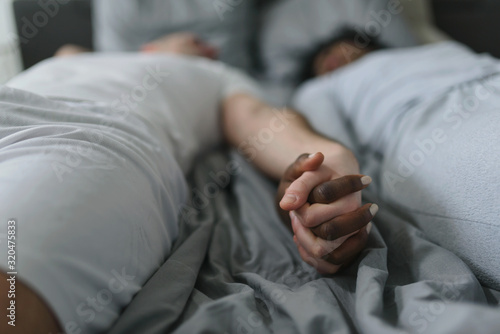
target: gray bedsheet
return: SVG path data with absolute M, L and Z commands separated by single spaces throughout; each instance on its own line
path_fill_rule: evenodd
M 203 159 L 193 173 L 191 181 L 194 196 L 191 205 L 184 208 L 180 236 L 170 257 L 137 295 L 109 333 L 389 333 L 500 333 L 500 292 L 482 287 L 467 266 L 455 255 L 431 242 L 400 212 L 396 212 L 366 191 L 365 197 L 380 204 L 381 210 L 374 221 L 375 225 L 366 248 L 356 262 L 335 276 L 329 277 L 320 276 L 300 259 L 289 233 L 281 224 L 274 208 L 275 185 L 263 177 L 235 153 L 216 152 Z M 214 177 L 232 161 L 241 165 L 241 170 L 227 187 L 214 187 Z M 209 188 L 210 196 L 199 195 Z M 220 178 L 218 182 L 222 186 L 224 179 Z

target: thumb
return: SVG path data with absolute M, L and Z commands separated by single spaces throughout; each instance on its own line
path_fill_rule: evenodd
M 317 170 L 320 167 L 324 160 L 324 155 L 321 153 L 316 153 L 311 155 L 307 154 L 302 155 L 292 164 L 284 175 L 284 179 L 292 183 L 285 191 L 285 193 L 279 204 L 282 209 L 288 211 L 297 209 L 306 202 L 312 187 L 309 190 L 308 184 L 300 180 L 296 181 L 301 178 L 305 172 Z M 322 182 L 319 180 L 315 182 Z

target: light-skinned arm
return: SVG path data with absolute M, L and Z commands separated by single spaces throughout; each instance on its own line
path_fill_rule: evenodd
M 329 274 L 334 273 L 344 264 L 360 251 L 360 245 L 366 243 L 367 225 L 376 212 L 376 206 L 370 205 L 361 206 L 361 195 L 359 191 L 369 184 L 369 179 L 359 174 L 359 165 L 353 153 L 341 144 L 317 134 L 302 115 L 290 109 L 277 110 L 247 94 L 233 94 L 223 100 L 222 107 L 223 128 L 226 140 L 242 153 L 264 173 L 277 180 L 281 179 L 281 190 L 285 195 L 280 203 L 281 209 L 291 212 L 291 228 L 294 234 L 294 240 L 304 261 L 312 265 L 321 273 Z M 338 189 L 337 194 L 324 194 L 324 190 Z M 314 194 L 323 200 L 308 200 L 309 196 Z M 310 156 L 303 153 L 319 152 Z M 327 186 L 314 188 L 326 182 Z M 362 232 L 362 238 L 356 235 Z M 350 240 L 356 237 L 361 240 Z

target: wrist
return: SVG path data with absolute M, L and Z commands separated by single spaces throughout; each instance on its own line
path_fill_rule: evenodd
M 349 149 L 343 145 L 337 142 L 325 139 L 321 144 L 314 147 L 309 148 L 307 152 L 313 153 L 320 152 L 325 156 L 324 163 L 328 166 L 332 167 L 338 173 L 342 175 L 346 175 L 359 174 L 360 169 L 358 161 L 353 152 Z

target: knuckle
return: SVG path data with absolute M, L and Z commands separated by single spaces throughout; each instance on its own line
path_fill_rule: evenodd
M 320 245 L 316 245 L 312 248 L 311 253 L 313 257 L 318 259 L 322 257 L 324 255 L 324 251 L 322 246 Z
M 359 178 L 352 176 L 346 176 L 346 185 L 351 191 L 355 191 L 360 188 L 359 187 L 360 181 L 359 183 Z
M 323 238 L 327 240 L 333 240 L 337 239 L 337 227 L 332 223 L 326 223 L 322 225 L 323 231 Z
M 309 228 L 314 227 L 315 224 L 314 217 L 312 214 L 310 214 L 306 211 L 303 216 L 303 222 L 304 226 Z
M 313 198 L 314 198 L 316 202 L 328 202 L 332 201 L 335 197 L 335 192 L 332 188 L 328 183 L 324 183 L 319 185 L 313 189 Z
M 308 186 L 306 182 L 301 178 L 300 178 L 295 181 L 295 191 L 299 192 L 303 192 L 307 191 Z

